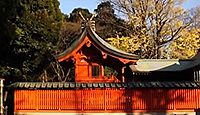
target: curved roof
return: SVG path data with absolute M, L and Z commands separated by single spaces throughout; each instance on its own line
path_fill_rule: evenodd
M 62 53 L 55 56 L 56 59 L 60 59 L 65 57 L 66 56 L 71 54 L 75 49 L 80 46 L 83 41 L 84 43 L 85 37 L 88 37 L 89 39 L 95 47 L 103 52 L 104 52 L 109 55 L 112 56 L 120 58 L 132 60 L 136 60 L 140 57 L 134 54 L 128 53 L 120 50 L 111 45 L 105 41 L 100 37 L 96 34 L 90 26 L 90 24 L 86 24 L 86 25 L 80 37 L 72 43 L 72 45 L 63 52 Z
M 198 66 L 200 66 L 200 54 L 199 52 L 196 56 L 188 60 L 171 59 L 139 59 L 136 63 L 136 65 L 130 65 L 130 68 L 133 70 L 131 71 L 138 72 L 142 72 L 159 71 L 181 71 L 186 70 L 197 67 Z
M 99 36 L 89 27 L 88 28 L 88 33 L 91 39 L 95 41 L 93 42 L 96 43 L 96 44 L 101 47 L 99 47 L 97 48 L 102 48 L 102 50 L 111 55 L 122 58 L 127 59 L 131 59 L 136 60 L 134 59 L 139 59 L 139 56 L 134 54 L 128 53 L 118 49 L 115 47 L 111 45 L 104 40 Z
M 83 42 L 86 35 L 87 35 L 86 28 L 82 33 L 80 37 L 73 42 L 70 46 L 71 47 L 69 47 L 63 52 L 59 54 L 54 56 L 57 60 L 58 59 L 65 57 L 65 56 L 70 54 Z

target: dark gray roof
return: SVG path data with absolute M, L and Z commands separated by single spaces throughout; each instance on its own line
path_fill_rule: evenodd
M 94 39 L 94 43 L 97 43 L 95 44 L 101 46 L 98 48 L 102 48 L 102 50 L 109 54 L 119 57 L 127 59 L 131 59 L 136 60 L 134 59 L 139 59 L 139 56 L 138 56 L 134 54 L 128 53 L 118 49 L 115 47 L 111 45 L 105 41 L 100 37 L 89 27 L 88 32 L 92 39 L 93 41 Z
M 17 82 L 8 86 L 8 88 L 21 89 L 67 89 L 88 88 L 118 88 L 116 89 L 123 88 L 200 88 L 200 82 L 138 82 L 120 83 L 84 83 L 66 82 L 45 82 L 47 83 L 39 82 Z
M 76 49 L 79 45 L 80 44 L 82 43 L 84 39 L 87 34 L 87 30 L 85 28 L 84 30 L 80 36 L 69 46 L 71 47 L 69 47 L 63 52 L 59 54 L 54 56 L 56 59 L 62 58 L 63 57 L 67 55 L 72 53 L 73 51 L 74 49 L 75 51 L 75 47 Z
M 133 60 L 139 59 L 139 56 L 138 56 L 134 54 L 128 53 L 120 50 L 111 45 L 105 41 L 94 32 L 92 28 L 89 25 L 85 27 L 80 37 L 75 41 L 74 42 L 71 46 L 62 53 L 58 55 L 54 56 L 58 59 L 63 57 L 71 53 L 74 49 L 78 47 L 80 43 L 82 43 L 85 37 L 88 36 L 89 36 L 89 38 L 96 47 L 109 55 L 114 56 L 121 58 Z

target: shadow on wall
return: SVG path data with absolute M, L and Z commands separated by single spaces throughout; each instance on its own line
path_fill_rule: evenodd
M 89 111 L 94 113 L 95 112 L 103 113 L 108 112 L 115 113 L 122 112 L 128 114 L 126 115 L 139 114 L 150 113 L 155 114 L 153 113 L 159 112 L 159 114 L 167 114 L 168 110 L 172 110 L 172 111 L 176 112 L 176 110 L 194 110 L 198 111 L 197 107 L 199 106 L 198 102 L 199 98 L 199 89 L 161 89 L 153 88 L 149 89 L 145 88 L 135 89 L 118 89 L 113 88 L 109 89 L 90 89 L 68 90 L 36 90 L 28 91 L 18 92 L 18 97 L 14 98 L 18 98 L 15 102 L 15 107 L 18 111 L 22 110 L 32 111 L 37 110 L 42 112 L 44 110 L 52 110 L 55 112 L 67 112 L 70 110 L 76 111 L 78 113 L 87 112 Z M 14 100 L 9 102 L 9 114 L 7 115 L 12 115 L 14 110 L 13 104 Z M 33 94 L 37 94 L 38 99 L 33 98 Z
M 124 104 L 125 108 L 124 112 L 128 114 L 126 115 L 133 115 L 136 113 L 139 115 L 141 114 L 142 115 L 145 113 L 152 114 L 159 114 L 163 115 L 167 114 L 168 109 L 169 110 L 182 109 L 194 109 L 196 106 L 196 100 L 197 102 L 195 95 L 196 96 L 194 91 L 195 90 L 191 91 L 188 89 L 177 89 L 179 90 L 173 89 L 136 89 L 131 91 L 129 90 L 125 90 L 125 92 L 123 95 L 126 100 Z M 158 112 L 160 113 L 155 113 Z

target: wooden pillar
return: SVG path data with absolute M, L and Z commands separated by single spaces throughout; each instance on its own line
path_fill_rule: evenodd
M 3 115 L 3 109 L 4 111 L 3 102 L 3 85 L 4 87 L 3 82 L 5 80 L 0 78 L 0 93 L 1 97 L 0 100 L 0 104 L 1 110 L 0 111 L 0 115 Z
M 125 82 L 124 71 L 125 67 L 122 67 L 122 82 Z
M 100 66 L 101 70 L 100 68 L 101 72 L 101 76 L 104 76 L 104 68 L 101 64 Z

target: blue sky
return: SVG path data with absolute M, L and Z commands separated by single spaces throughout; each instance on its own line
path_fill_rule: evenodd
M 66 14 L 68 14 L 75 8 L 80 8 L 78 7 L 85 8 L 89 9 L 90 13 L 91 12 L 95 11 L 94 10 L 100 2 L 100 0 L 59 0 L 60 2 L 60 7 L 62 12 Z M 200 5 L 200 0 L 186 0 L 186 2 L 184 4 L 184 8 L 189 9 L 198 5 Z
M 183 6 L 185 7 L 183 8 L 189 9 L 196 6 L 200 5 L 200 0 L 186 0 L 186 1 Z
M 88 9 L 90 12 L 93 12 L 94 10 L 100 2 L 100 0 L 59 0 L 60 2 L 60 8 L 63 13 L 67 14 L 71 13 L 74 8 L 79 8 L 79 7 Z

